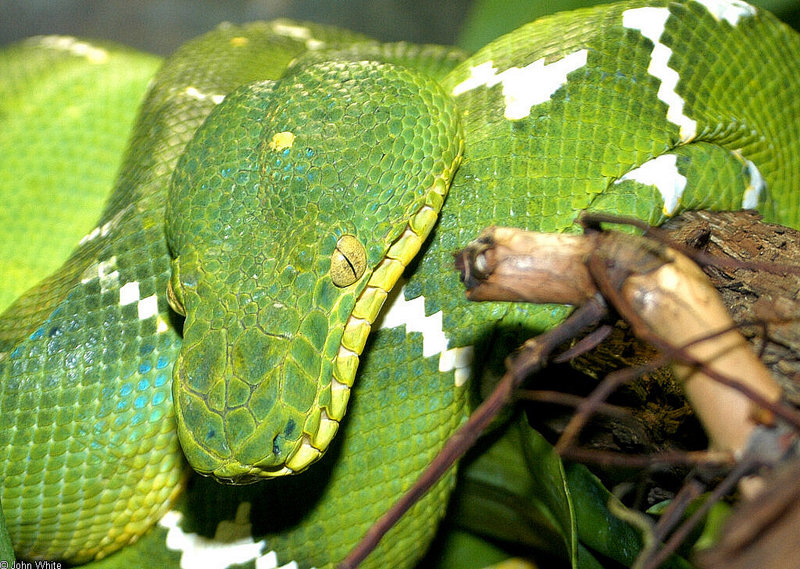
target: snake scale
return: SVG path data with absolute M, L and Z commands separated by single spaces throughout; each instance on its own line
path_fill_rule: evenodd
M 110 196 L 97 223 L 58 270 L 22 295 L 0 316 L 0 461 L 3 509 L 19 557 L 86 562 L 127 546 L 167 513 L 185 478 L 184 455 L 194 469 L 227 482 L 244 483 L 263 478 L 261 500 L 252 504 L 255 530 L 277 563 L 331 568 L 413 480 L 469 412 L 469 377 L 479 377 L 504 334 L 542 330 L 564 318 L 565 306 L 527 308 L 501 303 L 467 305 L 452 267 L 452 256 L 485 226 L 500 223 L 547 231 L 573 231 L 576 213 L 586 208 L 639 217 L 655 224 L 684 209 L 757 207 L 772 221 L 798 226 L 800 118 L 800 39 L 771 15 L 736 0 L 632 1 L 555 15 L 519 28 L 469 57 L 449 48 L 377 43 L 342 30 L 288 21 L 223 26 L 181 47 L 150 82 Z M 115 48 L 66 39 L 40 38 L 16 46 L 15 75 L 0 118 L 27 101 L 34 78 L 78 60 L 88 67 L 110 65 Z M 452 474 L 414 507 L 366 562 L 369 567 L 412 567 L 432 537 L 453 483 Z

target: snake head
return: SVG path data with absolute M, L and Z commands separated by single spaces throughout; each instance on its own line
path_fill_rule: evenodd
M 198 472 L 235 483 L 299 472 L 323 455 L 343 419 L 361 354 L 373 323 L 388 293 L 432 229 L 464 147 L 458 114 L 449 97 L 430 79 L 395 66 L 367 61 L 352 62 L 332 61 L 311 64 L 292 71 L 280 81 L 249 84 L 232 93 L 213 111 L 179 160 L 167 205 L 167 238 L 173 256 L 169 298 L 176 311 L 185 315 L 182 351 L 173 369 L 173 388 L 179 436 L 187 459 Z
M 174 259 L 169 296 L 176 310 L 185 312 L 184 347 L 174 367 L 174 398 L 177 403 L 179 433 L 187 458 L 197 471 L 240 484 L 266 476 L 277 476 L 301 470 L 319 457 L 336 432 L 346 404 L 347 386 L 335 387 L 329 378 L 327 385 L 319 385 L 319 376 L 324 374 L 322 358 L 335 352 L 336 334 L 329 334 L 330 317 L 321 311 L 310 310 L 306 313 L 288 309 L 276 300 L 260 307 L 257 293 L 240 290 L 233 294 L 225 294 L 217 301 L 217 291 L 229 289 L 229 284 L 206 272 L 208 258 L 203 265 L 199 258 L 191 254 Z

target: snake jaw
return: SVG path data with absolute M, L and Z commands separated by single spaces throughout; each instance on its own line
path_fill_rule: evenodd
M 322 451 L 316 448 L 312 443 L 310 438 L 306 435 L 303 439 L 301 445 L 293 455 L 289 459 L 285 465 L 293 472 L 300 472 L 318 460 L 322 455 Z

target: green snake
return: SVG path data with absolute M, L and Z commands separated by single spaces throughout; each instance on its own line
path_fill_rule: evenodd
M 800 130 L 800 38 L 772 16 L 738 0 L 629 1 L 548 17 L 515 30 L 471 56 L 440 47 L 377 43 L 334 28 L 286 21 L 222 27 L 181 47 L 150 82 L 110 196 L 95 226 L 58 270 L 18 298 L 0 318 L 0 438 L 3 506 L 16 552 L 22 558 L 91 561 L 128 545 L 167 513 L 185 478 L 184 457 L 200 473 L 238 484 L 265 478 L 261 535 L 279 564 L 333 567 L 411 482 L 469 413 L 469 377 L 479 377 L 509 334 L 542 330 L 564 318 L 566 306 L 527 308 L 503 303 L 467 304 L 452 267 L 452 255 L 487 225 L 500 223 L 547 231 L 571 231 L 578 211 L 589 208 L 660 222 L 684 209 L 758 207 L 770 220 L 797 226 Z M 15 62 L 0 114 L 5 122 L 24 108 L 40 77 L 77 63 L 97 68 L 117 61 L 113 47 L 46 37 L 15 46 L 2 57 Z M 371 567 L 412 567 L 431 540 L 453 482 L 452 473 L 407 514 L 364 565 Z M 58 75 L 65 85 L 80 78 Z

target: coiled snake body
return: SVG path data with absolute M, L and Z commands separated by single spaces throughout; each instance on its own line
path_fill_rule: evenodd
M 573 230 L 576 212 L 588 208 L 659 221 L 684 209 L 758 207 L 772 220 L 795 226 L 798 214 L 800 104 L 797 100 L 800 40 L 773 17 L 736 0 L 625 2 L 546 18 L 504 36 L 469 58 L 443 48 L 377 44 L 340 30 L 286 21 L 222 27 L 186 45 L 166 62 L 147 90 L 115 187 L 99 221 L 61 268 L 18 299 L 0 318 L 0 442 L 3 508 L 19 556 L 86 561 L 124 547 L 166 513 L 184 478 L 183 455 L 201 473 L 240 483 L 271 476 L 254 508 L 263 521 L 258 530 L 280 561 L 327 568 L 343 557 L 372 521 L 408 486 L 467 414 L 467 377 L 479 374 L 493 336 L 522 327 L 540 331 L 563 317 L 566 308 L 549 306 L 533 311 L 499 303 L 471 307 L 461 298 L 451 256 L 483 227 L 498 222 L 547 231 Z M 367 561 L 374 567 L 411 567 L 430 540 L 453 482 L 452 474 L 410 512 Z M 45 57 L 88 60 L 87 50 L 45 39 L 17 47 Z M 388 294 L 405 270 L 401 293 Z M 377 316 L 387 295 L 392 308 Z

